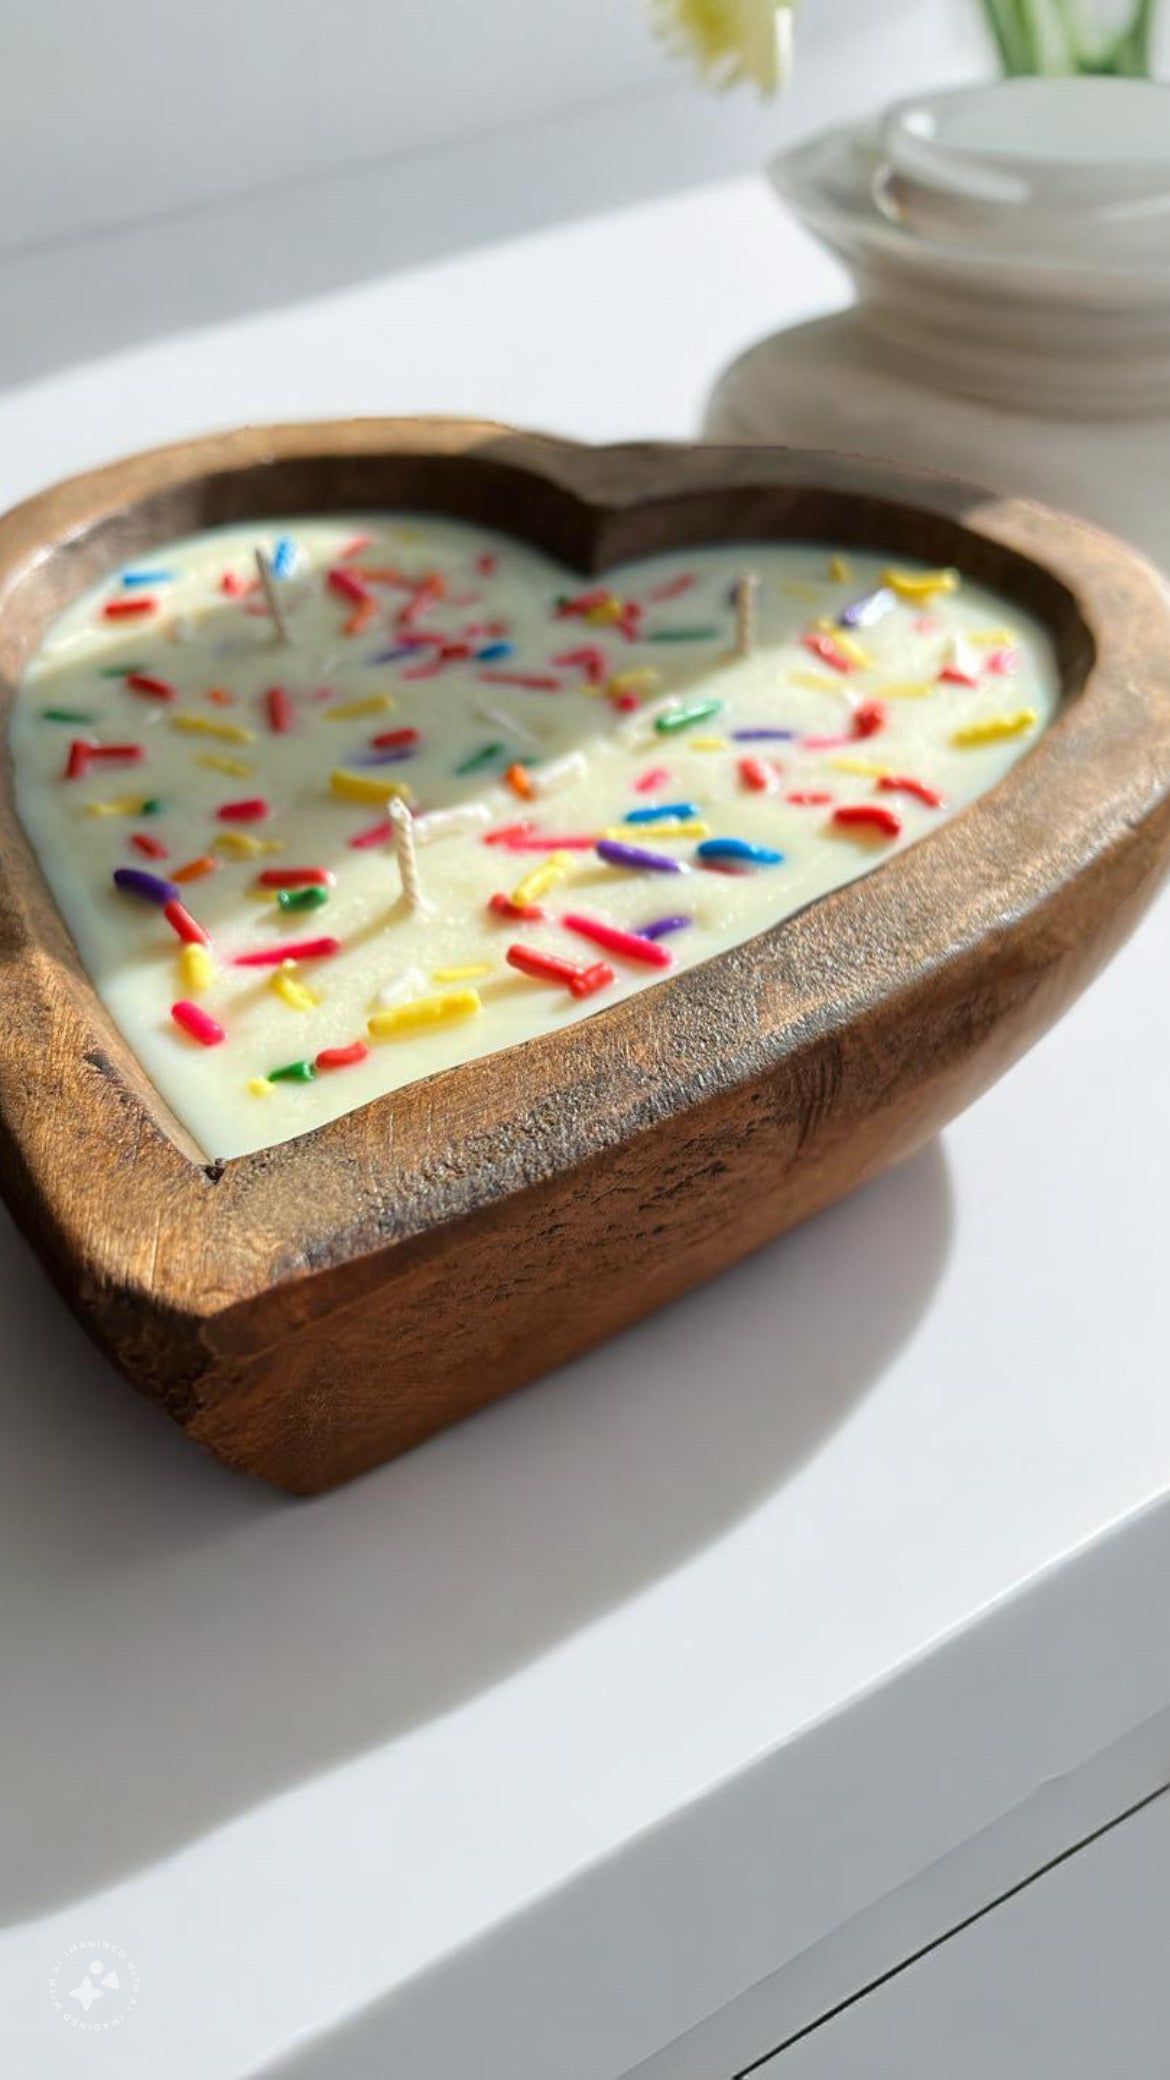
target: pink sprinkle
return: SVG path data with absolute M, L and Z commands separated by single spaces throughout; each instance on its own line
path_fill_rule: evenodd
M 343 561 L 369 547 L 373 538 L 368 534 L 356 534 L 345 543 L 338 552 L 338 560 Z
M 667 783 L 670 778 L 669 769 L 663 766 L 656 766 L 647 769 L 635 779 L 633 784 L 635 791 L 642 793 L 648 792 Z
M 221 593 L 229 597 L 238 597 L 248 591 L 248 581 L 238 575 L 230 569 L 225 569 L 219 581 Z
M 483 668 L 477 674 L 478 679 L 488 683 L 548 691 L 561 690 L 562 682 L 552 675 L 535 673 L 513 672 Z
M 315 1065 L 318 1069 L 327 1071 L 357 1064 L 367 1058 L 369 1050 L 366 1044 L 360 1040 L 356 1040 L 348 1045 L 326 1048 L 319 1051 L 315 1058 Z
M 616 955 L 660 968 L 670 967 L 673 963 L 673 955 L 667 948 L 654 941 L 580 913 L 564 913 L 560 922 L 568 929 L 574 931 Z
M 478 573 L 485 576 L 490 575 L 494 572 L 497 566 L 497 558 L 492 552 L 482 552 L 475 557 L 475 567 Z
M 347 842 L 351 849 L 362 849 L 375 846 L 391 838 L 394 826 L 390 819 L 383 819 L 350 837 Z
M 517 838 L 531 833 L 535 827 L 530 819 L 496 827 L 482 834 L 482 842 L 489 844 L 511 844 Z
M 934 632 L 938 625 L 936 617 L 930 613 L 924 612 L 917 616 L 912 624 L 915 632 L 922 634 L 930 634 Z
M 805 749 L 820 751 L 841 748 L 853 741 L 852 735 L 835 734 L 833 735 L 807 735 L 800 740 Z
M 210 938 L 206 931 L 191 915 L 180 900 L 176 898 L 163 905 L 162 914 L 180 939 L 187 944 L 210 945 Z
M 228 822 L 247 822 L 265 819 L 270 813 L 270 805 L 264 797 L 253 797 L 222 804 L 216 811 L 217 819 Z
M 551 661 L 555 666 L 580 669 L 587 683 L 594 685 L 603 684 L 609 675 L 609 666 L 603 651 L 594 644 L 559 653 Z
M 878 783 L 879 788 L 886 791 L 906 793 L 915 797 L 928 806 L 939 807 L 943 806 L 944 797 L 925 783 L 913 777 L 885 773 L 880 776 Z
M 188 1000 L 180 1000 L 171 1005 L 171 1018 L 192 1037 L 206 1047 L 221 1043 L 226 1037 L 225 1029 L 203 1009 Z
M 365 603 L 374 597 L 369 587 L 356 573 L 335 564 L 328 570 L 326 582 L 329 588 L 352 603 Z
M 823 631 L 808 631 L 801 638 L 802 645 L 822 662 L 845 675 L 854 669 L 854 665 L 828 633 Z
M 543 834 L 534 832 L 497 840 L 513 851 L 586 850 L 591 850 L 597 842 L 594 834 Z
M 1002 646 L 989 652 L 985 661 L 986 670 L 998 676 L 1008 676 L 1016 671 L 1020 662 L 1018 650 L 1011 646 Z
M 826 791 L 812 789 L 794 791 L 787 794 L 786 799 L 789 803 L 799 806 L 821 806 L 830 803 L 833 799 L 832 793 Z
M 290 940 L 234 956 L 234 964 L 244 966 L 278 966 L 286 960 L 317 958 L 333 955 L 341 950 L 341 942 L 332 935 L 298 941 Z
M 692 573 L 682 573 L 672 579 L 663 582 L 647 591 L 646 598 L 651 602 L 658 603 L 670 600 L 679 596 L 691 588 L 696 581 Z
M 274 733 L 288 733 L 294 726 L 294 713 L 288 693 L 282 686 L 274 685 L 266 691 L 264 701 L 269 728 Z

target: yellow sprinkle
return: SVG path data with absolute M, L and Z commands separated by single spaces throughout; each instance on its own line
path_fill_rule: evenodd
M 250 763 L 229 757 L 223 754 L 210 753 L 197 755 L 195 763 L 208 769 L 238 777 L 246 777 L 251 775 L 255 769 Z
M 834 769 L 856 776 L 879 778 L 891 769 L 887 766 L 860 756 L 843 755 L 832 758 L 829 762 Z
M 272 1084 L 266 1079 L 261 1076 L 248 1079 L 246 1087 L 249 1093 L 254 1096 L 261 1097 L 270 1095 L 273 1088 Z
M 835 628 L 833 632 L 834 646 L 857 668 L 867 668 L 871 666 L 872 660 L 869 654 L 847 631 Z
M 562 879 L 571 862 L 567 852 L 554 852 L 524 875 L 512 891 L 511 900 L 520 905 L 534 902 L 558 881 Z
M 726 749 L 728 741 L 725 737 L 712 734 L 691 734 L 686 737 L 686 748 L 693 751 L 706 752 L 713 752 Z
M 817 598 L 821 596 L 820 587 L 806 580 L 789 579 L 779 581 L 779 590 L 791 596 L 803 599 Z
M 617 597 L 609 597 L 586 609 L 582 617 L 586 622 L 596 625 L 608 624 L 617 620 L 623 611 L 623 603 Z
M 595 689 L 609 696 L 617 697 L 625 693 L 646 693 L 651 691 L 659 684 L 660 674 L 654 667 L 641 667 L 614 674 L 603 688 Z
M 951 737 L 956 746 L 971 747 L 1022 734 L 1035 724 L 1037 718 L 1034 709 L 1026 708 L 1013 713 L 970 723 L 956 730 Z
M 935 686 L 930 682 L 900 682 L 881 686 L 880 690 L 882 698 L 902 699 L 921 698 L 935 691 Z
M 208 987 L 213 977 L 213 962 L 206 946 L 198 943 L 189 943 L 183 946 L 180 955 L 180 970 L 184 987 L 196 994 Z
M 320 1001 L 320 995 L 297 979 L 293 971 L 295 964 L 290 961 L 274 971 L 271 978 L 270 987 L 290 1008 L 304 1012 L 316 1008 Z
M 848 558 L 844 555 L 838 553 L 830 557 L 828 565 L 828 576 L 832 582 L 848 582 L 852 576 L 852 567 Z
M 214 841 L 216 848 L 235 858 L 250 858 L 283 850 L 284 841 L 273 839 L 262 839 L 249 833 L 237 831 L 226 831 L 217 835 Z
M 379 693 L 354 699 L 326 707 L 323 711 L 326 718 L 337 721 L 355 719 L 388 711 L 396 706 L 395 698 L 388 693 Z
M 601 834 L 605 838 L 628 842 L 656 839 L 691 838 L 703 838 L 710 835 L 710 827 L 707 822 L 697 819 L 664 819 L 634 828 L 628 822 L 605 829 Z
M 333 794 L 343 799 L 370 804 L 383 804 L 395 798 L 409 802 L 413 799 L 411 790 L 406 783 L 373 774 L 356 773 L 343 769 L 334 769 L 330 775 L 329 787 Z
M 920 572 L 907 572 L 889 568 L 883 574 L 883 581 L 904 601 L 915 604 L 930 600 L 937 594 L 953 593 L 959 586 L 959 573 L 951 568 Z
M 840 680 L 798 668 L 792 668 L 787 671 L 786 676 L 790 684 L 808 690 L 831 693 L 841 692 Z
M 490 963 L 473 963 L 460 966 L 437 968 L 432 971 L 432 979 L 437 983 L 449 983 L 479 978 L 491 972 Z
M 992 628 L 988 629 L 966 631 L 966 640 L 972 644 L 981 647 L 997 647 L 1014 644 L 1017 639 L 1015 631 L 1007 628 Z
M 107 801 L 89 803 L 86 807 L 85 813 L 90 816 L 104 816 L 122 814 L 138 814 L 141 808 L 142 797 L 138 795 L 115 798 Z
M 201 715 L 177 714 L 171 718 L 171 727 L 177 731 L 208 736 L 224 742 L 247 743 L 255 741 L 255 732 L 243 725 L 219 721 Z
M 432 996 L 417 997 L 397 1006 L 377 1011 L 368 1020 L 368 1030 L 374 1038 L 388 1038 L 429 1026 L 445 1024 L 476 1014 L 483 1008 L 478 992 L 472 988 L 463 988 Z

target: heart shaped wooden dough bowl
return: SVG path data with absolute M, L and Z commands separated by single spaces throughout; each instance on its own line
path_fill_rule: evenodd
M 1054 642 L 1063 696 L 1055 721 L 1002 780 L 934 833 L 751 939 L 585 1019 L 417 1081 L 279 1146 L 209 1165 L 153 1088 L 95 992 L 18 822 L 9 760 L 0 811 L 6 871 L 0 897 L 6 1040 L 0 1059 L 0 1167 L 5 1195 L 72 1308 L 129 1380 L 221 1459 L 303 1494 L 342 1482 L 593 1345 L 912 1152 L 991 1082 L 1060 1014 L 1129 931 L 1155 889 L 1170 846 L 1170 609 L 1159 577 L 1121 544 L 1038 507 L 863 462 L 791 451 L 648 445 L 592 449 L 472 421 L 376 420 L 237 431 L 130 459 L 56 487 L 0 520 L 0 688 L 7 706 L 48 622 L 93 582 L 173 538 L 214 526 L 295 514 L 411 509 L 463 518 L 530 542 L 584 575 L 686 545 L 785 539 L 951 567 L 1038 618 Z

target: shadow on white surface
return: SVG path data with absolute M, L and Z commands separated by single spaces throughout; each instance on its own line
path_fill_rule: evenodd
M 953 1217 L 947 1163 L 937 1142 L 900 1169 L 574 1365 L 377 1473 L 312 1503 L 294 1503 L 209 1461 L 118 1380 L 89 1346 L 4 1216 L 0 1295 L 7 1340 L 0 1375 L 0 1631 L 5 1679 L 0 1758 L 0 1922 L 19 1920 L 114 1881 L 272 1795 L 428 1721 L 475 1695 L 687 1561 L 783 1485 L 838 1427 L 890 1363 L 928 1309 L 948 1255 Z

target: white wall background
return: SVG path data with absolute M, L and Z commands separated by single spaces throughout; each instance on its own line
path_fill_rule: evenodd
M 759 113 L 749 95 L 716 102 L 691 94 L 648 33 L 641 0 L 265 0 L 5 0 L 0 9 L 0 253 L 284 182 L 311 180 L 338 169 L 413 154 L 438 145 L 643 95 L 650 120 L 686 92 L 698 169 L 758 158 L 765 142 L 800 124 L 800 79 L 782 108 Z M 799 34 L 802 64 L 831 63 L 839 77 L 841 108 L 872 103 L 872 50 L 902 48 L 911 78 L 964 76 L 986 60 L 972 0 L 806 0 Z

